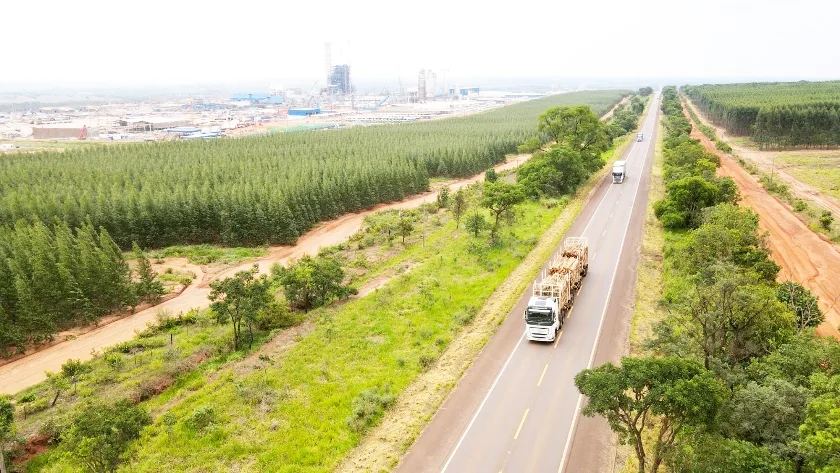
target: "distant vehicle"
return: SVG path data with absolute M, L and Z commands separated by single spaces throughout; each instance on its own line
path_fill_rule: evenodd
M 586 276 L 588 269 L 588 243 L 586 238 L 572 237 L 566 239 L 562 253 L 554 258 L 539 284 L 535 282 L 533 286 L 533 294 L 529 301 L 524 314 L 526 325 L 526 339 L 533 341 L 554 341 L 570 310 L 573 303 L 576 290 L 580 287 L 582 278 Z
M 643 135 L 644 134 L 640 132 L 638 133 L 637 134 L 637 142 L 642 142 L 644 137 Z
M 613 179 L 613 183 L 623 183 L 626 176 L 626 161 L 615 161 L 612 172 Z

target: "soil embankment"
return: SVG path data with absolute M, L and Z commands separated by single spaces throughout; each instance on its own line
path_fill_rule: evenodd
M 708 151 L 720 156 L 721 160 L 719 175 L 733 178 L 741 193 L 741 203 L 753 209 L 759 216 L 759 226 L 770 233 L 768 244 L 775 262 L 781 266 L 779 279 L 797 282 L 806 287 L 819 298 L 819 305 L 826 315 L 826 321 L 817 328 L 817 333 L 822 336 L 831 336 L 840 339 L 840 308 L 837 303 L 840 298 L 840 255 L 833 245 L 822 238 L 805 225 L 787 206 L 768 193 L 755 178 L 739 165 L 730 155 L 717 150 L 711 141 L 699 131 L 686 110 L 686 117 L 693 123 L 692 137 L 701 140 Z

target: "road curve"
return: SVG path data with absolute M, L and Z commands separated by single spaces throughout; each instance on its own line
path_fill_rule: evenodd
M 576 459 L 574 470 L 568 465 L 582 400 L 573 383 L 574 375 L 617 347 L 624 348 L 630 300 L 618 298 L 633 291 L 638 249 L 646 203 L 659 109 L 659 97 L 657 93 L 641 128 L 646 140 L 632 143 L 626 152 L 628 176 L 623 184 L 614 184 L 607 178 L 567 234 L 587 237 L 590 245 L 590 268 L 556 344 L 544 344 L 525 340 L 522 315 L 531 293 L 530 285 L 501 326 L 397 467 L 398 472 L 494 473 L 503 471 L 561 473 L 565 471 L 601 471 L 595 446 L 575 442 L 575 451 L 584 451 L 583 460 Z

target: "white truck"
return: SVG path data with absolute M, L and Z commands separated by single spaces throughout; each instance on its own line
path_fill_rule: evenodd
M 613 179 L 613 183 L 623 183 L 625 179 L 626 175 L 626 161 L 622 160 L 620 161 L 616 161 L 613 166 L 612 175 Z
M 644 137 L 643 133 L 642 132 L 638 132 L 640 133 L 637 133 L 637 142 L 642 142 Z
M 524 314 L 526 325 L 526 339 L 533 341 L 543 341 L 554 342 L 573 304 L 576 292 L 580 287 L 582 278 L 586 276 L 588 269 L 588 242 L 586 238 L 580 237 L 570 237 L 565 240 L 563 251 L 554 258 L 549 266 L 548 270 L 544 271 L 540 282 L 534 282 L 533 291 Z

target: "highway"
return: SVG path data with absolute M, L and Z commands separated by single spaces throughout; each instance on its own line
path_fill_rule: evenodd
M 657 93 L 640 130 L 645 141 L 632 143 L 625 152 L 627 176 L 623 184 L 612 184 L 608 175 L 566 235 L 588 237 L 590 260 L 589 270 L 558 340 L 552 344 L 530 342 L 524 338 L 525 325 L 522 316 L 532 289 L 528 287 L 503 323 L 397 467 L 397 471 L 406 473 L 429 472 L 467 473 L 604 471 L 612 453 L 603 451 L 610 441 L 603 421 L 578 418 L 583 400 L 573 383 L 574 375 L 596 363 L 617 359 L 626 345 L 639 245 L 644 219 L 659 111 L 659 97 Z

